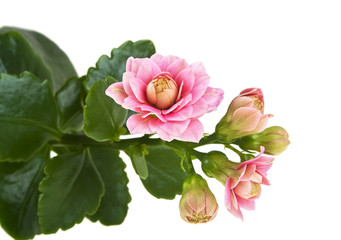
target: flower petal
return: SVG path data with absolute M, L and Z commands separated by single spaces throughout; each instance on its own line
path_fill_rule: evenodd
M 255 208 L 255 201 L 253 200 L 245 199 L 238 196 L 236 196 L 238 201 L 239 206 L 242 208 L 243 208 L 247 210 L 254 210 Z
M 224 92 L 223 90 L 219 88 L 215 88 L 207 87 L 207 88 L 202 98 L 203 99 L 205 100 L 208 106 L 208 111 L 206 112 L 210 112 L 216 110 L 218 106 L 221 102 L 223 100 L 223 96 Z
M 229 176 L 226 181 L 225 188 L 225 205 L 227 208 L 231 208 L 232 199 L 231 198 L 231 179 Z
M 128 96 L 126 92 L 124 91 L 123 84 L 122 82 L 118 82 L 113 84 L 112 84 L 106 89 L 105 94 L 113 99 L 118 104 L 122 105 L 124 101 Z
M 206 75 L 196 80 L 193 87 L 191 92 L 193 97 L 192 98 L 192 103 L 196 103 L 204 94 L 208 86 L 210 79 L 211 78 L 207 75 Z
M 157 75 L 161 73 L 161 71 L 158 65 L 150 59 L 148 59 L 142 63 L 138 70 L 136 74 L 136 77 L 141 79 L 146 85 Z
M 183 121 L 189 119 L 192 115 L 193 110 L 192 106 L 186 106 L 186 107 L 177 112 L 172 112 L 166 115 L 165 114 L 165 119 L 167 119 L 167 121 Z
M 201 141 L 200 140 L 203 136 L 204 132 L 204 128 L 202 124 L 199 120 L 196 119 L 192 119 L 189 124 L 186 130 L 182 134 L 182 135 L 178 138 L 184 141 L 197 142 Z
M 243 175 L 241 179 L 241 181 L 247 181 L 251 180 L 251 179 L 253 176 L 256 170 L 256 165 L 254 164 L 248 164 L 247 166 L 246 164 L 246 169 L 244 174 Z
M 247 165 L 242 165 L 244 166 L 239 165 L 239 167 L 237 169 L 238 177 L 235 178 L 231 178 L 231 189 L 234 189 L 240 181 L 242 178 L 246 170 Z
M 180 86 L 182 85 L 181 95 L 184 95 L 192 90 L 193 87 L 195 82 L 195 78 L 194 74 L 191 69 L 188 68 L 183 70 L 175 77 L 174 81 L 175 80 L 178 86 Z
M 171 62 L 169 66 L 168 66 L 166 71 L 170 73 L 173 79 L 175 79 L 178 74 L 183 70 L 187 68 L 189 68 L 189 66 L 185 60 L 179 58 L 174 61 Z
M 194 118 L 198 118 L 202 116 L 206 113 L 208 112 L 209 107 L 206 101 L 202 98 L 200 99 L 199 99 L 196 103 L 192 105 L 193 109 L 192 116 L 190 117 Z
M 162 114 L 167 115 L 165 114 L 169 114 L 169 113 L 174 111 L 175 112 L 180 110 L 187 105 L 191 101 L 192 97 L 193 96 L 189 93 L 184 96 L 176 103 L 170 108 L 166 110 L 162 110 Z
M 240 108 L 239 108 L 233 113 L 231 121 L 232 122 L 231 127 L 231 129 L 237 130 L 241 132 L 248 132 L 254 130 L 257 126 L 261 118 L 262 114 L 259 110 L 253 108 L 247 107 L 242 107 Z
M 131 134 L 150 134 L 154 133 L 149 127 L 149 122 L 152 117 L 142 118 L 142 114 L 135 114 L 131 116 L 130 116 L 127 121 L 127 127 Z
M 133 78 L 135 79 L 130 79 L 130 86 L 132 90 L 135 97 L 142 103 L 147 103 L 146 94 L 146 83 L 139 78 Z
M 230 208 L 227 208 L 230 213 L 234 216 L 241 219 L 242 220 L 243 220 L 243 216 L 238 203 L 238 200 L 235 195 L 233 191 L 231 189 L 231 194 L 232 204 Z
M 190 119 L 188 119 L 185 121 L 177 122 L 173 121 L 163 122 L 159 124 L 159 128 L 166 132 L 168 134 L 174 137 L 178 137 L 182 135 L 186 129 L 187 128 L 189 127 Z
M 132 90 L 130 85 L 130 81 L 134 79 L 135 77 L 135 73 L 131 72 L 125 72 L 124 74 L 123 72 L 122 80 L 123 86 L 126 93 L 130 96 L 134 95 L 133 91 Z

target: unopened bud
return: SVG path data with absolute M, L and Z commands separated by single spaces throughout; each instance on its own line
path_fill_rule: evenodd
M 264 114 L 264 101 L 263 94 L 261 89 L 256 88 L 252 88 L 243 90 L 236 98 L 234 98 L 229 107 L 227 112 L 217 125 L 216 128 L 216 134 L 219 139 L 224 142 L 228 143 L 235 139 L 262 131 L 266 126 L 268 119 L 273 116 L 270 114 Z
M 169 73 L 163 72 L 158 75 L 154 77 L 152 81 L 147 85 L 146 90 L 146 94 L 148 102 L 152 105 L 159 109 L 167 109 L 173 105 L 176 101 L 178 96 L 178 87 L 176 83 L 171 77 Z
M 197 174 L 189 174 L 183 183 L 182 198 L 181 196 L 179 207 L 181 216 L 184 221 L 191 223 L 205 223 L 210 221 L 215 218 L 218 210 L 218 205 L 215 197 L 208 187 L 206 180 Z
M 265 154 L 273 155 L 277 155 L 281 153 L 286 149 L 290 142 L 288 138 L 289 136 L 287 132 L 284 128 L 278 126 L 270 127 L 259 133 L 243 137 L 237 140 L 236 142 L 242 149 L 247 150 L 253 150 L 258 151 L 262 145 L 265 149 Z
M 207 153 L 204 158 L 202 162 L 202 169 L 203 171 L 207 176 L 215 178 L 224 185 L 225 185 L 227 178 L 231 176 L 235 173 L 235 169 L 240 165 L 237 163 L 231 162 L 226 156 L 224 153 L 217 151 L 212 151 L 208 153 Z

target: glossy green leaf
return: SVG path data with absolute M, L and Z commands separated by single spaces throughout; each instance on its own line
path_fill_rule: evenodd
M 46 234 L 57 232 L 58 229 L 66 230 L 81 222 L 86 215 L 90 215 L 95 214 L 99 206 L 101 198 L 104 193 L 104 185 L 100 175 L 95 166 L 91 151 L 87 148 L 79 152 L 72 152 L 59 155 L 49 161 L 45 169 L 46 176 L 40 184 L 39 189 L 41 193 L 39 201 L 38 214 L 42 232 Z
M 44 149 L 32 157 L 29 161 L 21 163 L 12 163 L 8 162 L 0 163 L 0 222 L 3 229 L 15 239 L 26 239 L 33 238 L 36 234 L 40 234 L 40 229 L 37 212 L 39 192 L 38 189 L 39 184 L 43 177 L 43 170 L 47 161 L 49 158 L 49 149 L 45 147 Z
M 128 41 L 123 44 L 118 48 L 115 48 L 112 50 L 110 58 L 105 55 L 101 56 L 96 64 L 96 68 L 92 67 L 88 70 L 87 79 L 85 83 L 86 88 L 89 90 L 94 83 L 109 76 L 113 77 L 121 82 L 123 73 L 125 72 L 127 59 L 132 56 L 136 58 L 140 58 L 151 57 L 155 52 L 155 47 L 153 43 L 149 40 L 141 40 L 136 42 Z
M 67 79 L 73 76 L 78 76 L 72 64 L 66 54 L 53 42 L 45 36 L 37 32 L 13 27 L 4 27 L 0 29 L 0 69 L 6 70 L 6 73 L 19 74 L 24 71 L 30 71 L 42 79 L 48 79 L 54 92 L 60 89 L 59 88 L 63 86 Z
M 29 43 L 20 33 L 16 32 L 8 32 L 0 35 L 0 73 L 20 74 L 25 71 L 29 71 L 33 73 L 37 76 L 42 79 L 51 79 L 52 75 L 49 69 L 44 63 L 43 59 L 34 51 Z
M 103 180 L 105 188 L 105 195 L 102 197 L 100 206 L 97 212 L 93 215 L 88 217 L 92 222 L 99 221 L 105 225 L 115 225 L 119 224 L 123 222 L 127 214 L 128 208 L 128 204 L 131 200 L 127 185 L 128 181 L 127 175 L 124 170 L 125 168 L 125 164 L 119 156 L 119 151 L 113 149 L 95 148 L 90 148 L 89 150 L 92 156 L 92 158 Z
M 84 78 L 73 77 L 68 80 L 65 84 L 56 94 L 56 99 L 59 110 L 61 116 L 60 121 L 60 126 L 63 131 L 70 132 L 76 132 L 82 130 L 83 124 L 83 108 L 85 96 L 86 94 L 83 85 Z
M 147 163 L 149 173 L 148 178 L 142 181 L 143 184 L 148 191 L 150 193 L 157 198 L 174 199 L 177 194 L 180 195 L 182 192 L 182 185 L 183 181 L 187 175 L 181 168 L 181 158 L 171 149 L 167 147 L 163 146 L 150 146 L 146 148 L 148 149 L 149 154 L 145 156 Z
M 56 105 L 47 81 L 41 82 L 41 80 L 26 71 L 22 75 L 18 76 L 4 74 L 0 74 L 0 161 L 24 161 L 28 159 L 45 145 L 48 140 L 59 140 L 61 133 L 58 128 L 58 117 Z
M 148 154 L 148 151 L 145 149 L 146 145 L 144 144 L 140 146 L 129 146 L 128 154 L 131 160 L 136 173 L 138 174 L 141 179 L 146 179 L 148 176 L 148 170 L 147 163 L 145 157 L 146 154 Z
M 114 140 L 118 140 L 119 136 L 125 132 L 125 129 L 122 127 L 126 119 L 127 114 L 127 110 L 120 105 L 116 104 L 114 100 L 109 97 L 105 94 L 105 90 L 113 83 L 117 81 L 111 77 L 107 77 L 107 78 L 99 81 L 94 84 L 91 88 L 87 96 L 86 100 L 86 105 L 84 109 L 84 131 L 86 135 L 98 141 Z

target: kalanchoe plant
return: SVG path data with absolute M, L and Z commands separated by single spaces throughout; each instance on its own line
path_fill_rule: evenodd
M 243 218 L 240 208 L 255 209 L 255 199 L 260 196 L 261 184 L 268 185 L 267 173 L 274 159 L 263 154 L 278 155 L 289 145 L 288 134 L 283 128 L 277 126 L 265 129 L 270 114 L 264 114 L 264 99 L 262 91 L 256 87 L 243 90 L 231 103 L 226 114 L 219 122 L 214 133 L 205 135 L 203 126 L 199 119 L 203 115 L 217 109 L 223 98 L 223 89 L 209 87 L 209 77 L 202 63 L 188 64 L 185 60 L 174 56 L 163 56 L 156 53 L 153 43 L 148 40 L 128 41 L 113 49 L 110 56 L 101 56 L 94 67 L 90 67 L 86 75 L 79 77 L 65 53 L 49 39 L 37 32 L 11 27 L 2 27 L 0 31 L 0 225 L 13 239 L 29 239 L 38 234 L 49 234 L 68 229 L 86 218 L 94 222 L 99 221 L 105 225 L 120 225 L 125 219 L 131 199 L 127 186 L 128 178 L 120 153 L 125 153 L 130 159 L 135 170 L 147 191 L 157 198 L 172 199 L 182 194 L 180 201 L 180 215 L 186 222 L 199 223 L 211 221 L 217 214 L 218 204 L 205 179 L 195 172 L 192 161 L 201 160 L 203 171 L 207 177 L 214 177 L 225 186 L 225 206 L 234 215 Z M 198 151 L 198 147 L 210 144 L 221 144 L 237 153 L 241 159 L 231 162 L 224 152 L 214 150 L 207 153 Z

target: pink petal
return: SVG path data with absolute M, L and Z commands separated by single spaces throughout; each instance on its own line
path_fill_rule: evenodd
M 245 199 L 238 196 L 236 196 L 238 201 L 239 206 L 242 208 L 243 208 L 247 210 L 254 210 L 255 208 L 255 201 L 253 200 Z
M 258 133 L 264 130 L 265 129 L 269 118 L 273 117 L 273 115 L 272 114 L 268 114 L 266 115 L 262 115 L 262 116 L 257 126 L 253 131 L 253 133 Z
M 174 61 L 180 58 L 173 56 L 167 56 L 165 57 L 161 55 L 156 53 L 150 59 L 158 65 L 161 71 L 166 71 L 168 66 Z
M 248 107 L 242 107 L 237 109 L 235 109 L 237 110 L 233 113 L 231 123 L 232 121 L 231 127 L 232 129 L 237 130 L 243 132 L 248 132 L 254 130 L 257 126 L 259 122 L 262 115 L 260 111 L 256 109 Z
M 175 136 L 172 135 L 160 128 L 157 129 L 157 134 L 160 138 L 161 139 L 165 141 L 168 141 L 169 142 L 175 139 Z
M 244 166 L 239 166 L 237 170 L 238 170 L 238 177 L 236 178 L 231 178 L 231 189 L 234 189 L 243 177 L 243 176 L 245 173 L 247 166 L 248 165 L 242 165 Z
M 130 96 L 134 95 L 133 91 L 132 90 L 130 85 L 130 81 L 132 81 L 135 77 L 135 73 L 130 72 L 127 72 L 123 73 L 122 81 L 125 92 Z
M 137 72 L 136 77 L 141 79 L 146 85 L 157 75 L 161 73 L 161 71 L 158 65 L 153 62 L 152 60 L 148 59 L 148 61 L 143 62 Z
M 128 97 L 128 96 L 124 90 L 122 82 L 118 82 L 113 84 L 112 84 L 106 89 L 105 94 L 112 98 L 118 104 L 122 105 L 124 101 L 124 99 Z
M 147 60 L 148 62 L 148 58 L 136 58 L 130 57 L 127 61 L 126 68 L 126 72 L 132 72 L 136 74 L 138 71 L 138 70 L 143 63 Z
M 147 86 L 145 82 L 144 82 L 139 78 L 133 78 L 135 79 L 130 79 L 129 83 L 135 97 L 142 103 L 147 103 L 146 94 L 146 86 Z
M 204 63 L 198 62 L 191 64 L 190 67 L 193 72 L 194 73 L 196 78 L 198 79 L 204 76 L 207 76 L 206 70 L 203 64 Z
M 255 171 L 250 180 L 253 182 L 260 183 L 264 182 L 263 181 L 263 178 L 261 174 L 257 171 Z
M 169 113 L 174 111 L 175 112 L 180 110 L 188 104 L 191 100 L 192 99 L 192 95 L 189 93 L 184 96 L 176 103 L 170 108 L 166 110 L 162 110 L 162 114 L 167 115 L 165 114 L 169 114 Z
M 251 181 L 242 181 L 238 183 L 238 184 L 233 190 L 237 195 L 245 198 L 249 198 L 250 196 L 249 197 L 251 190 Z
M 173 79 L 179 74 L 179 72 L 187 68 L 189 68 L 189 66 L 185 60 L 183 59 L 176 59 L 175 61 L 171 62 L 169 66 L 168 66 L 166 71 L 170 73 Z
M 262 173 L 258 171 L 257 172 L 262 176 L 262 180 L 261 184 L 266 185 L 270 185 L 270 183 L 266 176 Z
M 149 123 L 149 127 L 151 130 L 151 131 L 155 133 L 156 131 L 157 133 L 157 129 L 158 129 L 161 122 L 161 120 L 157 118 L 154 118 L 150 119 Z
M 177 137 L 181 136 L 186 129 L 187 128 L 189 127 L 190 119 L 187 119 L 187 120 L 179 122 L 173 122 L 167 121 L 169 122 L 163 122 L 159 124 L 159 128 L 163 131 L 170 135 L 170 136 Z
M 226 181 L 225 188 L 225 204 L 227 208 L 231 208 L 231 202 L 232 204 L 231 200 L 232 202 L 231 197 L 231 179 L 229 176 Z
M 234 216 L 241 219 L 242 220 L 243 220 L 243 216 L 239 206 L 238 201 L 233 191 L 231 191 L 231 195 L 232 203 L 230 208 L 227 207 L 228 211 Z
M 144 105 L 140 105 L 140 107 L 141 111 L 148 115 L 149 115 L 153 114 L 162 121 L 164 122 L 168 122 L 167 121 L 160 110 L 154 107 L 147 104 L 142 104 Z
M 192 119 L 185 132 L 183 132 L 181 136 L 178 138 L 184 141 L 195 142 L 199 142 L 200 140 L 203 136 L 204 132 L 204 128 L 202 124 L 199 120 L 195 119 Z
M 135 96 L 128 96 L 128 97 L 124 99 L 124 103 L 122 105 L 124 108 L 132 110 L 136 112 L 141 112 L 141 110 L 140 106 L 143 105 L 142 103 L 135 98 Z
M 192 102 L 193 104 L 197 102 L 204 94 L 205 93 L 209 83 L 210 79 L 211 78 L 207 75 L 198 79 L 197 77 L 191 92 L 193 97 L 192 98 Z
M 165 119 L 167 119 L 167 121 L 183 121 L 189 119 L 192 115 L 193 110 L 192 106 L 187 106 L 177 112 L 172 112 L 165 115 Z
M 190 117 L 194 118 L 198 118 L 202 116 L 203 115 L 208 112 L 209 107 L 206 101 L 202 98 L 200 99 L 199 99 L 196 103 L 192 105 L 193 110 L 192 112 L 192 116 Z
M 135 114 L 131 116 L 130 116 L 127 121 L 127 127 L 131 134 L 150 134 L 154 133 L 149 127 L 149 122 L 152 117 L 144 118 L 142 118 L 142 114 Z
M 187 69 L 182 70 L 174 79 L 178 85 L 179 86 L 181 86 L 183 83 L 181 95 L 184 95 L 192 90 L 195 81 L 195 77 L 191 69 L 187 68 Z
M 208 112 L 210 112 L 217 109 L 218 106 L 221 102 L 223 98 L 224 91 L 223 90 L 219 88 L 215 88 L 207 87 L 207 88 L 202 98 L 203 99 L 204 99 L 209 107 L 208 110 Z
M 247 181 L 251 180 L 251 179 L 254 174 L 256 170 L 256 165 L 254 164 L 248 164 L 247 166 L 246 164 L 246 169 L 242 177 L 241 176 L 241 181 Z

